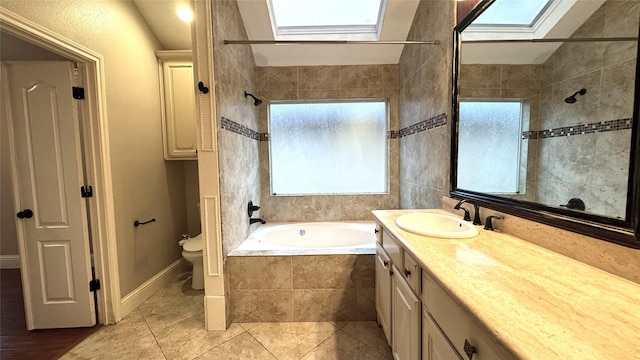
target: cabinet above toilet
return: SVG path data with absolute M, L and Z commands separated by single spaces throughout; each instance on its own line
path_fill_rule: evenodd
M 164 156 L 165 160 L 197 160 L 197 133 L 194 96 L 193 65 L 190 50 L 172 50 L 170 51 L 156 51 L 155 54 L 158 59 L 160 79 L 160 86 L 162 117 L 163 141 Z

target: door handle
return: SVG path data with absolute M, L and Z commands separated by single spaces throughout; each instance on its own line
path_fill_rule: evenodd
M 26 218 L 32 218 L 33 216 L 33 211 L 30 209 L 26 209 L 22 211 L 21 211 L 16 214 L 17 217 L 21 219 Z

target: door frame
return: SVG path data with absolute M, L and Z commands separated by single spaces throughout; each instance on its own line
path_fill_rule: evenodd
M 96 278 L 100 279 L 101 289 L 96 291 L 97 299 L 98 322 L 105 325 L 114 324 L 121 319 L 121 301 L 115 232 L 115 214 L 114 209 L 106 102 L 105 73 L 103 56 L 83 46 L 53 32 L 0 6 L 0 30 L 78 63 L 81 76 L 85 83 L 85 100 L 79 111 L 82 111 L 83 133 L 79 135 L 84 139 L 85 166 L 89 183 L 94 188 L 94 195 L 87 204 L 91 216 L 89 221 Z M 25 239 L 20 228 L 17 234 L 21 268 L 26 268 Z M 25 308 L 27 325 L 29 326 L 32 314 Z M 30 300 L 29 290 L 24 288 L 25 302 Z M 16 180 L 15 165 L 13 170 L 14 184 Z M 17 196 L 14 192 L 14 204 Z

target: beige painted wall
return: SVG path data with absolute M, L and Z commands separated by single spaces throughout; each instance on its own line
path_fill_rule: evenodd
M 237 5 L 237 1 L 213 1 L 214 29 L 214 48 L 216 111 L 218 130 L 221 206 L 223 250 L 224 257 L 246 239 L 251 231 L 256 229 L 258 223 L 250 226 L 247 211 L 247 205 L 250 199 L 259 206 L 260 183 L 258 173 L 259 166 L 258 141 L 221 128 L 220 121 L 224 117 L 255 131 L 258 127 L 258 110 L 253 104 L 252 100 L 244 97 L 244 91 L 256 94 L 255 77 L 255 64 L 252 52 L 248 45 L 222 45 L 222 39 L 247 39 L 247 37 Z M 259 216 L 263 213 L 259 212 L 254 215 Z
M 0 123 L 0 255 L 18 255 L 18 250 L 15 219 L 15 214 L 12 195 L 13 194 L 11 174 L 11 161 L 9 151 L 9 147 L 8 124 L 2 115 Z
M 389 98 L 390 130 L 396 130 L 398 125 L 397 65 L 387 65 L 318 66 L 308 67 L 258 67 L 258 86 L 261 97 L 267 102 L 271 100 Z M 270 189 L 269 144 L 265 141 L 260 142 L 260 167 L 262 214 L 270 222 L 304 221 L 371 220 L 371 210 L 398 208 L 397 159 L 397 138 L 388 141 L 390 151 L 389 155 L 390 193 L 383 195 L 345 195 L 323 196 L 271 196 Z M 267 132 L 267 106 L 261 106 L 260 111 L 260 132 Z
M 455 21 L 455 1 L 435 1 L 421 1 L 419 6 L 407 40 L 425 41 L 438 40 L 440 45 L 419 45 L 405 46 L 399 62 L 399 127 L 402 129 L 441 114 L 447 114 L 447 126 L 442 126 L 399 138 L 399 145 L 399 195 L 400 208 L 440 208 L 442 204 L 442 196 L 449 194 L 450 144 L 451 72 L 452 52 L 452 32 Z
M 51 2 L 35 1 L 18 1 L 2 0 L 1 6 L 103 55 L 105 60 L 106 92 L 116 223 L 116 235 L 121 294 L 126 295 L 180 257 L 180 250 L 177 244 L 180 233 L 186 232 L 185 188 L 182 162 L 163 161 L 158 72 L 154 50 L 160 49 L 159 43 L 132 2 L 99 0 L 89 1 L 60 0 Z M 153 217 L 158 220 L 154 224 L 133 228 L 133 220 L 145 220 Z

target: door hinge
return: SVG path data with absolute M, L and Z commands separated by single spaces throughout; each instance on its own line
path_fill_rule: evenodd
M 72 95 L 74 99 L 82 100 L 85 99 L 85 95 L 84 88 L 80 87 L 72 87 Z
M 98 279 L 94 279 L 89 282 L 89 286 L 90 292 L 94 292 L 101 289 L 100 282 L 100 280 Z
M 84 199 L 85 198 L 93 197 L 93 193 L 92 186 L 88 185 L 85 185 L 81 187 L 81 195 Z

